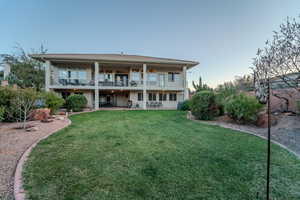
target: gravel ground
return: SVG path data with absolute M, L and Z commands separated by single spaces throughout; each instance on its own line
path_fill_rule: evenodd
M 298 116 L 292 116 L 282 114 L 282 115 L 278 116 L 278 123 L 274 126 L 271 127 L 271 139 L 283 145 L 294 152 L 300 157 L 300 117 Z M 250 132 L 266 137 L 267 137 L 267 128 L 260 128 L 255 126 L 249 125 L 241 125 L 233 123 L 226 122 L 220 121 L 200 121 L 202 122 L 214 125 L 218 125 L 226 128 L 230 128 L 243 131 Z
M 9 200 L 13 199 L 13 177 L 16 165 L 23 152 L 36 141 L 45 136 L 51 134 L 55 130 L 56 130 L 60 127 L 64 127 L 68 124 L 68 120 L 64 118 L 63 120 L 56 119 L 52 122 L 48 123 L 42 123 L 38 121 L 32 121 L 27 123 L 36 127 L 37 127 L 37 131 L 27 132 L 21 129 L 15 129 L 18 125 L 15 123 L 0 123 L 0 200 Z

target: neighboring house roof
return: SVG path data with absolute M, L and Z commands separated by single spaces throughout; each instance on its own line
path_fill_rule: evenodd
M 160 64 L 181 65 L 187 65 L 188 67 L 192 67 L 198 65 L 199 63 L 194 61 L 182 60 L 166 58 L 153 57 L 147 56 L 134 55 L 118 54 L 31 54 L 30 57 L 40 60 L 44 61 L 45 60 L 71 60 L 92 61 L 96 61 L 117 62 L 138 63 L 145 63 Z

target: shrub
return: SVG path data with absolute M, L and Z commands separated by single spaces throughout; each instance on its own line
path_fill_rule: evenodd
M 297 102 L 298 113 L 300 116 L 300 100 L 298 101 Z
M 243 93 L 240 93 L 242 94 L 232 96 L 232 97 L 228 99 L 227 103 L 225 105 L 225 111 L 229 117 L 230 117 L 236 121 L 242 123 L 255 122 L 257 119 L 257 115 L 263 105 L 259 103 L 257 99 L 256 98 L 252 96 L 248 96 Z
M 229 82 L 223 84 L 218 86 L 215 90 L 216 99 L 216 103 L 219 109 L 220 113 L 220 115 L 222 115 L 224 114 L 224 110 L 225 104 L 230 97 L 237 94 L 238 90 L 237 92 L 236 86 L 233 83 Z
M 217 107 L 215 99 L 215 95 L 213 91 L 201 91 L 199 92 L 198 92 L 192 97 L 190 105 L 191 110 L 193 115 L 197 118 L 203 120 L 210 120 L 217 116 L 219 112 Z
M 10 111 L 16 112 L 18 114 L 16 120 L 16 121 L 20 122 L 21 120 L 23 124 L 22 126 L 25 130 L 26 126 L 26 122 L 30 114 L 35 107 L 35 103 L 38 98 L 38 94 L 36 90 L 31 88 L 28 88 L 24 89 L 18 89 L 16 92 L 17 96 L 13 99 L 12 100 L 10 106 Z
M 4 119 L 5 115 L 5 107 L 4 106 L 0 106 L 0 122 L 4 121 L 5 117 Z
M 180 102 L 177 104 L 177 109 L 183 111 L 191 110 L 190 109 L 190 101 L 188 100 L 184 100 L 186 101 Z
M 11 104 L 12 100 L 16 98 L 17 94 L 17 90 L 10 87 L 0 87 L 0 107 L 4 107 L 5 109 L 3 114 L 2 115 L 2 121 L 10 121 L 8 122 L 16 121 L 16 119 L 18 115 L 12 108 L 11 110 Z
M 51 114 L 54 114 L 60 107 L 64 105 L 65 101 L 64 99 L 60 97 L 54 92 L 46 92 L 42 94 L 42 99 L 44 100 L 45 104 L 45 106 L 51 110 Z
M 87 102 L 87 100 L 84 95 L 76 94 L 72 94 L 74 95 L 70 95 L 66 100 L 66 106 L 69 111 L 71 110 L 75 112 L 77 112 L 82 111 L 85 106 L 86 106 Z

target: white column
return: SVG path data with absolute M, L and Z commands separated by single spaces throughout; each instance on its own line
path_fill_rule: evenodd
M 143 64 L 143 107 L 142 105 L 143 109 L 147 109 L 146 103 L 147 101 L 147 65 L 145 64 Z
M 49 87 L 50 85 L 51 71 L 50 66 L 51 68 L 51 63 L 48 59 L 45 63 L 45 89 L 46 91 L 50 91 Z
M 95 110 L 99 109 L 99 83 L 98 79 L 99 69 L 99 64 L 100 63 L 96 62 L 94 64 L 94 73 L 95 89 L 95 99 L 94 104 L 95 104 L 94 106 Z
M 189 98 L 188 90 L 187 77 L 187 68 L 185 65 L 183 68 L 183 80 L 184 94 L 184 100 L 190 99 Z
M 5 63 L 4 66 L 4 79 L 7 78 L 11 71 L 11 67 L 9 63 Z

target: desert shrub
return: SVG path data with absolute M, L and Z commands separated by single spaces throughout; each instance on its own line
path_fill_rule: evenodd
M 197 92 L 192 98 L 190 104 L 191 111 L 194 116 L 199 119 L 204 120 L 210 120 L 217 116 L 219 112 L 217 107 L 215 99 L 215 95 L 213 91 L 199 91 L 201 92 Z
M 184 100 L 186 101 L 180 102 L 177 104 L 177 109 L 183 111 L 191 110 L 190 109 L 190 101 L 188 100 Z
M 68 98 L 66 100 L 66 106 L 69 111 L 71 110 L 75 112 L 77 112 L 82 111 L 85 106 L 86 106 L 87 102 L 87 100 L 85 96 L 80 94 L 75 94 L 68 96 Z
M 5 117 L 4 119 L 5 115 L 4 117 L 5 113 L 5 107 L 4 106 L 0 106 L 0 122 L 4 121 Z
M 227 115 L 236 121 L 242 123 L 248 123 L 255 122 L 257 119 L 257 115 L 263 105 L 259 103 L 257 99 L 256 98 L 252 96 L 248 96 L 243 93 L 240 94 L 231 96 L 225 105 L 225 111 Z
M 10 103 L 9 112 L 17 113 L 17 118 L 15 119 L 17 122 L 21 122 L 23 123 L 22 127 L 25 128 L 26 128 L 26 122 L 35 107 L 35 103 L 38 98 L 39 94 L 38 93 L 35 89 L 29 88 L 25 88 L 27 89 L 17 89 L 15 98 L 12 99 Z
M 17 94 L 17 90 L 10 87 L 0 87 L 0 107 L 4 107 L 5 108 L 2 115 L 2 121 L 7 121 L 11 122 L 16 120 L 17 116 L 17 115 L 16 111 L 13 110 L 11 106 L 12 100 L 16 98 Z
M 64 105 L 65 101 L 64 99 L 59 96 L 54 92 L 46 92 L 42 94 L 42 98 L 40 99 L 44 100 L 45 104 L 45 106 L 51 110 L 51 114 L 54 114 L 60 107 Z
M 216 103 L 219 109 L 219 114 L 222 115 L 224 114 L 224 110 L 225 104 L 230 97 L 237 94 L 237 92 L 238 92 L 236 87 L 233 83 L 229 82 L 223 84 L 218 86 L 215 90 L 216 99 Z

